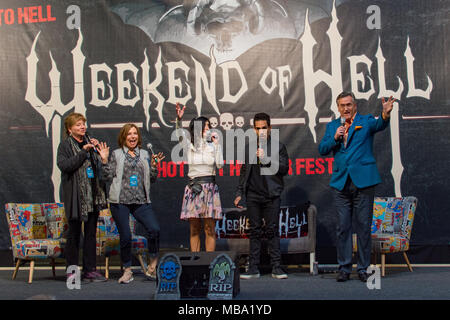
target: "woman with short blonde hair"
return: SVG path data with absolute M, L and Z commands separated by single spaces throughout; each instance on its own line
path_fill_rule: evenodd
M 65 133 L 66 139 L 60 143 L 57 153 L 57 165 L 61 172 L 62 197 L 69 228 L 65 250 L 66 266 L 78 265 L 81 229 L 84 222 L 83 269 L 83 278 L 90 281 L 106 281 L 106 278 L 96 271 L 96 234 L 99 211 L 107 207 L 104 183 L 100 181 L 101 171 L 100 157 L 96 151 L 100 143 L 97 139 L 89 139 L 86 135 L 86 117 L 79 113 L 71 113 L 64 120 Z M 69 279 L 76 274 L 66 274 Z

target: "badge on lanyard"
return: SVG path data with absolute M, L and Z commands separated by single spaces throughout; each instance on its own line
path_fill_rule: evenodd
M 135 187 L 139 186 L 138 185 L 138 179 L 137 175 L 134 175 L 130 176 L 130 186 Z
M 88 178 L 94 178 L 94 174 L 93 170 L 91 166 L 89 166 L 86 170 Z

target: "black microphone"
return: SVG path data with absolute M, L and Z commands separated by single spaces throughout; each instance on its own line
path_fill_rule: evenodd
M 91 141 L 89 140 L 91 140 L 90 136 L 86 130 L 85 135 L 85 136 L 87 143 L 91 143 Z
M 85 137 L 87 141 L 87 143 L 92 144 L 94 143 L 91 142 L 91 138 L 87 131 L 85 133 Z M 97 148 L 98 147 L 94 145 L 94 148 L 93 148 L 95 152 L 98 152 Z
M 260 138 L 258 133 L 257 135 L 257 150 L 259 149 L 260 145 L 260 140 L 259 142 Z M 257 156 L 257 164 L 260 165 L 261 163 L 259 156 Z

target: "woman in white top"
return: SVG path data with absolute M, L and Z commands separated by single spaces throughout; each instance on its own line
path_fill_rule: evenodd
M 210 132 L 210 124 L 208 119 L 204 117 L 199 117 L 191 120 L 189 127 L 190 135 L 190 140 L 185 135 L 183 130 L 179 136 L 181 141 L 184 145 L 184 150 L 187 151 L 187 159 L 189 167 L 188 177 L 190 178 L 190 182 L 185 188 L 180 219 L 189 221 L 190 225 L 190 246 L 192 252 L 200 252 L 200 235 L 203 221 L 205 236 L 205 245 L 206 251 L 214 251 L 216 246 L 215 219 L 222 219 L 222 210 L 218 186 L 215 182 L 216 168 L 223 168 L 223 158 L 222 149 L 216 136 Z M 181 120 L 186 107 L 181 108 L 177 103 L 176 111 L 177 113 L 176 125 L 177 129 L 181 128 Z

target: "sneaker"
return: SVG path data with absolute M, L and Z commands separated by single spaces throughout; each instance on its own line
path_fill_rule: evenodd
M 367 282 L 368 278 L 369 277 L 367 273 L 363 271 L 364 272 L 360 272 L 359 271 L 358 276 L 360 280 L 360 281 L 365 282 Z
M 147 267 L 147 269 L 144 274 L 147 280 L 152 281 L 156 281 L 157 277 L 157 264 L 158 258 L 156 257 L 151 257 Z
M 157 277 L 156 270 L 154 270 L 150 272 L 148 270 L 145 274 L 146 279 L 150 281 L 156 281 Z
M 350 274 L 341 270 L 340 270 L 337 277 L 337 282 L 344 282 L 349 280 L 350 278 Z
M 259 270 L 255 267 L 249 267 L 248 271 L 240 275 L 240 279 L 252 279 L 259 278 L 260 276 Z
M 104 282 L 108 280 L 102 275 L 98 272 L 96 271 L 92 271 L 90 272 L 85 272 L 83 276 L 83 279 L 92 282 Z
M 118 283 L 122 283 L 127 284 L 134 280 L 133 276 L 133 272 L 129 269 L 126 269 L 123 274 L 121 278 L 118 281 Z
M 278 266 L 279 267 L 273 267 L 272 272 L 272 278 L 279 279 L 287 279 L 288 277 L 287 273 L 282 270 L 282 268 Z

